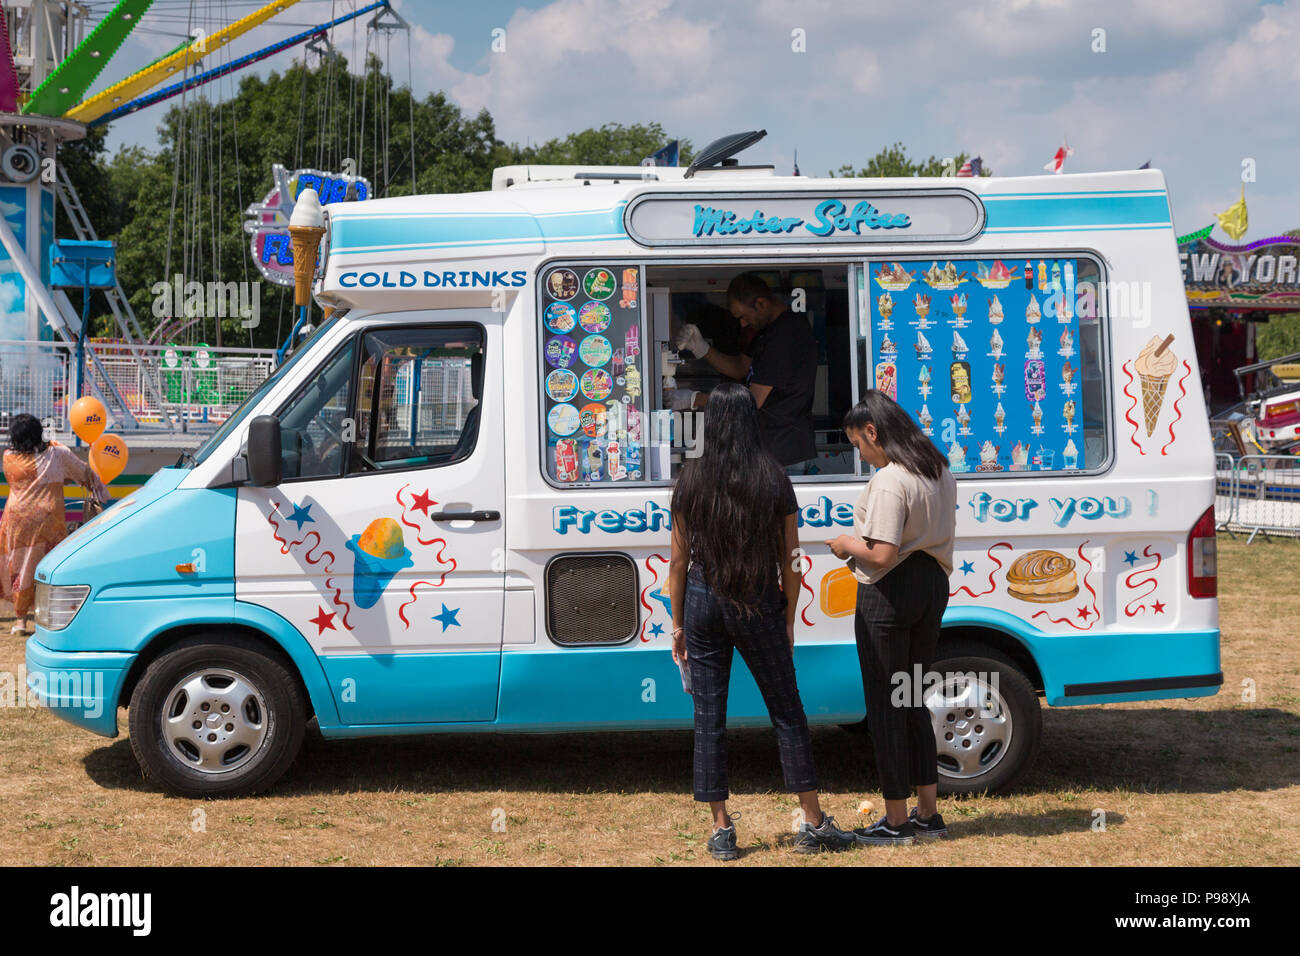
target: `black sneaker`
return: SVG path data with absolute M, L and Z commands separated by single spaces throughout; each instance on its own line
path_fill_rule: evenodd
M 870 845 L 904 845 L 914 843 L 914 833 L 911 819 L 898 826 L 890 825 L 887 821 L 887 816 L 883 816 L 871 826 L 866 828 L 856 828 L 853 832 L 857 842 Z
M 806 821 L 800 825 L 794 844 L 794 851 L 801 853 L 815 853 L 825 851 L 835 852 L 846 849 L 857 844 L 854 834 L 837 828 L 834 824 L 834 818 L 824 813 L 821 822 L 816 828 Z
M 741 818 L 740 812 L 728 814 L 729 826 L 715 829 L 708 841 L 708 849 L 713 858 L 725 861 L 738 859 L 736 832 L 733 820 Z
M 949 835 L 941 814 L 936 813 L 927 820 L 920 820 L 917 808 L 913 808 L 910 813 L 909 818 L 916 840 L 935 840 L 945 838 Z

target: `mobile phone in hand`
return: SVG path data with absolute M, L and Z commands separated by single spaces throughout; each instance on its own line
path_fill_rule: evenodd
M 681 675 L 683 689 L 685 693 L 694 695 L 691 682 L 689 661 L 679 663 L 679 671 Z

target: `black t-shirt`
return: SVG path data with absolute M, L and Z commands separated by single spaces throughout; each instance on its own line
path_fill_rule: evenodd
M 782 475 L 783 480 L 779 490 L 780 499 L 777 513 L 783 517 L 798 513 L 799 508 L 793 485 L 788 476 Z M 693 547 L 691 554 L 691 562 L 703 566 L 701 558 Z
M 787 309 L 768 326 L 757 333 L 745 351 L 753 359 L 747 383 L 770 386 L 772 390 L 758 411 L 760 428 L 767 447 L 784 467 L 816 457 L 816 447 L 812 421 L 812 414 L 817 368 L 817 344 L 808 320 Z

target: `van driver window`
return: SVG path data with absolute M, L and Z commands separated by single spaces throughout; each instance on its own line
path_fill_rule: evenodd
M 344 450 L 348 440 L 346 421 L 349 411 L 354 345 L 350 343 L 326 363 L 322 371 L 304 386 L 280 411 L 283 480 L 338 477 L 342 474 Z
M 356 441 L 351 445 L 351 472 L 445 465 L 470 456 L 478 438 L 484 370 L 483 330 L 476 326 L 444 326 L 375 331 L 365 334 L 357 398 Z

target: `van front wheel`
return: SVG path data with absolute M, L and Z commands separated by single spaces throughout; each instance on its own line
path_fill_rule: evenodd
M 931 714 L 938 756 L 938 790 L 946 795 L 1006 790 L 1028 769 L 1038 751 L 1042 730 L 1041 713 L 1034 688 L 1016 666 L 994 650 L 967 646 L 940 649 L 940 654 L 949 653 L 933 667 L 941 676 L 941 681 L 925 690 L 924 700 Z
M 301 747 L 306 721 L 304 702 L 296 680 L 283 663 L 267 654 L 257 643 L 238 635 L 206 634 L 184 640 L 151 663 L 131 696 L 128 727 L 132 749 L 145 775 L 175 793 L 189 797 L 224 797 L 246 795 L 270 787 L 289 767 Z

